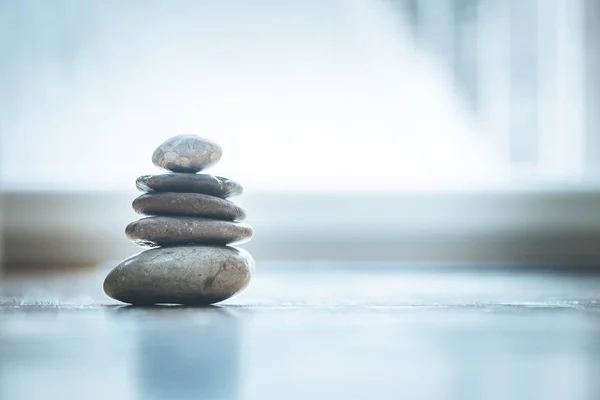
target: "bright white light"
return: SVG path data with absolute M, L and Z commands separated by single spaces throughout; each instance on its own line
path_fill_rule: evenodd
M 165 2 L 140 14 L 140 9 L 119 9 L 118 3 L 94 10 L 94 28 L 84 31 L 73 60 L 51 54 L 44 58 L 43 68 L 23 70 L 17 88 L 23 99 L 17 114 L 7 115 L 2 133 L 2 180 L 6 188 L 79 189 L 111 189 L 132 188 L 135 176 L 156 171 L 149 161 L 154 148 L 167 137 L 181 133 L 196 133 L 220 142 L 226 151 L 221 163 L 210 172 L 236 179 L 251 189 L 351 189 L 372 188 L 393 189 L 456 186 L 500 180 L 503 166 L 478 138 L 485 138 L 452 90 L 450 79 L 436 61 L 416 51 L 398 14 L 386 8 L 384 2 L 339 0 L 332 2 L 290 2 L 264 1 L 233 8 L 221 2 L 188 2 L 185 11 Z M 64 38 L 44 39 L 44 34 L 55 28 L 48 19 L 37 32 L 37 45 L 53 49 Z

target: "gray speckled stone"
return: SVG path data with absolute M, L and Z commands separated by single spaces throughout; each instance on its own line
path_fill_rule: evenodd
M 254 262 L 251 256 L 243 250 L 231 247 L 219 246 L 182 246 L 146 250 L 123 261 L 109 273 L 104 282 L 104 290 L 107 295 L 117 300 L 127 303 L 144 305 L 155 304 L 173 304 L 206 305 L 215 303 L 228 299 L 246 288 L 254 271 Z
M 154 152 L 152 158 L 152 162 L 158 167 L 169 171 L 178 172 L 196 173 L 201 170 L 215 165 L 220 159 L 222 155 L 222 149 L 218 144 L 210 140 L 194 135 L 179 135 L 171 138 L 162 143 Z
M 230 201 L 212 196 L 194 193 L 180 193 L 158 192 L 142 194 L 132 202 L 133 210 L 140 214 L 151 215 L 171 215 L 194 216 L 233 221 L 245 219 L 246 214 L 243 208 L 236 204 Z
M 140 191 L 149 192 L 175 192 L 198 193 L 224 198 L 241 195 L 243 191 L 243 187 L 235 181 L 225 178 L 208 174 L 172 173 L 168 174 L 148 175 L 140 176 L 136 181 L 136 186 Z
M 253 231 L 250 225 L 243 223 L 182 216 L 173 217 L 161 216 L 143 218 L 127 225 L 126 230 L 127 237 L 137 244 L 143 247 L 149 247 L 192 244 L 214 244 L 221 245 L 242 243 L 247 241 L 253 236 Z

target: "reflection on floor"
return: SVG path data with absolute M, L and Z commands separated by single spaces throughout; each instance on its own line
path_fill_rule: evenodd
M 461 268 L 373 263 L 264 263 L 258 266 L 256 279 L 245 294 L 218 307 L 200 308 L 174 307 L 138 308 L 119 305 L 101 294 L 101 281 L 110 265 L 92 273 L 50 278 L 9 279 L 3 283 L 0 302 L 0 399 L 226 399 L 396 399 L 404 397 L 424 399 L 442 398 L 459 399 L 600 399 L 600 275 L 582 272 L 569 274 L 482 267 Z

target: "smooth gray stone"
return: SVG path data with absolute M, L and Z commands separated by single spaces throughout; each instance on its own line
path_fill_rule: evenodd
M 104 292 L 112 298 L 126 303 L 137 304 L 173 304 L 208 305 L 228 299 L 246 288 L 254 271 L 254 261 L 248 252 L 237 248 L 221 246 L 181 246 L 179 247 L 169 247 L 146 250 L 123 261 L 108 274 L 104 282 Z
M 143 247 L 149 247 L 192 244 L 213 244 L 217 245 L 238 244 L 248 241 L 254 235 L 251 226 L 245 223 L 215 220 L 196 217 L 172 216 L 156 216 L 143 218 L 126 225 L 126 235 L 130 240 Z
M 174 192 L 199 193 L 224 198 L 241 195 L 243 191 L 243 187 L 235 181 L 225 178 L 208 174 L 172 173 L 167 174 L 149 175 L 140 176 L 136 181 L 136 186 L 140 191 L 149 192 Z
M 222 149 L 218 144 L 212 141 L 196 135 L 177 135 L 163 142 L 154 152 L 152 157 L 152 161 L 157 167 L 174 172 L 178 172 L 195 173 L 201 170 L 215 165 L 220 159 L 222 155 Z
M 246 214 L 243 208 L 233 202 L 212 196 L 194 193 L 180 193 L 158 192 L 142 194 L 133 201 L 132 205 L 135 212 L 146 215 L 170 215 L 193 216 L 232 221 L 245 219 Z

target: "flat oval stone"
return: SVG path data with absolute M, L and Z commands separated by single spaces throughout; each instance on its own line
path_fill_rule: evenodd
M 201 170 L 215 165 L 220 159 L 222 155 L 222 149 L 218 144 L 210 140 L 194 135 L 179 135 L 171 138 L 162 143 L 154 152 L 152 158 L 152 162 L 158 167 L 169 171 L 178 172 L 196 173 Z
M 200 218 L 196 217 L 174 216 L 170 217 L 164 216 L 142 218 L 127 225 L 126 234 L 130 240 L 143 247 L 150 247 L 193 244 L 213 244 L 217 245 L 238 244 L 248 241 L 253 236 L 253 231 L 250 225 L 243 223 Z
M 142 305 L 165 304 L 208 305 L 228 299 L 246 288 L 254 271 L 254 261 L 248 252 L 237 248 L 222 246 L 180 246 L 146 250 L 123 261 L 109 273 L 104 282 L 104 292 L 112 298 L 126 303 Z
M 132 202 L 133 210 L 139 214 L 152 215 L 171 215 L 194 216 L 233 221 L 245 219 L 246 214 L 243 208 L 233 202 L 212 196 L 194 193 L 180 193 L 159 192 L 142 194 Z
M 232 180 L 225 178 L 208 174 L 172 173 L 168 174 L 146 175 L 139 177 L 136 181 L 136 186 L 140 191 L 149 192 L 175 192 L 198 193 L 224 198 L 241 195 L 243 191 L 243 187 Z

